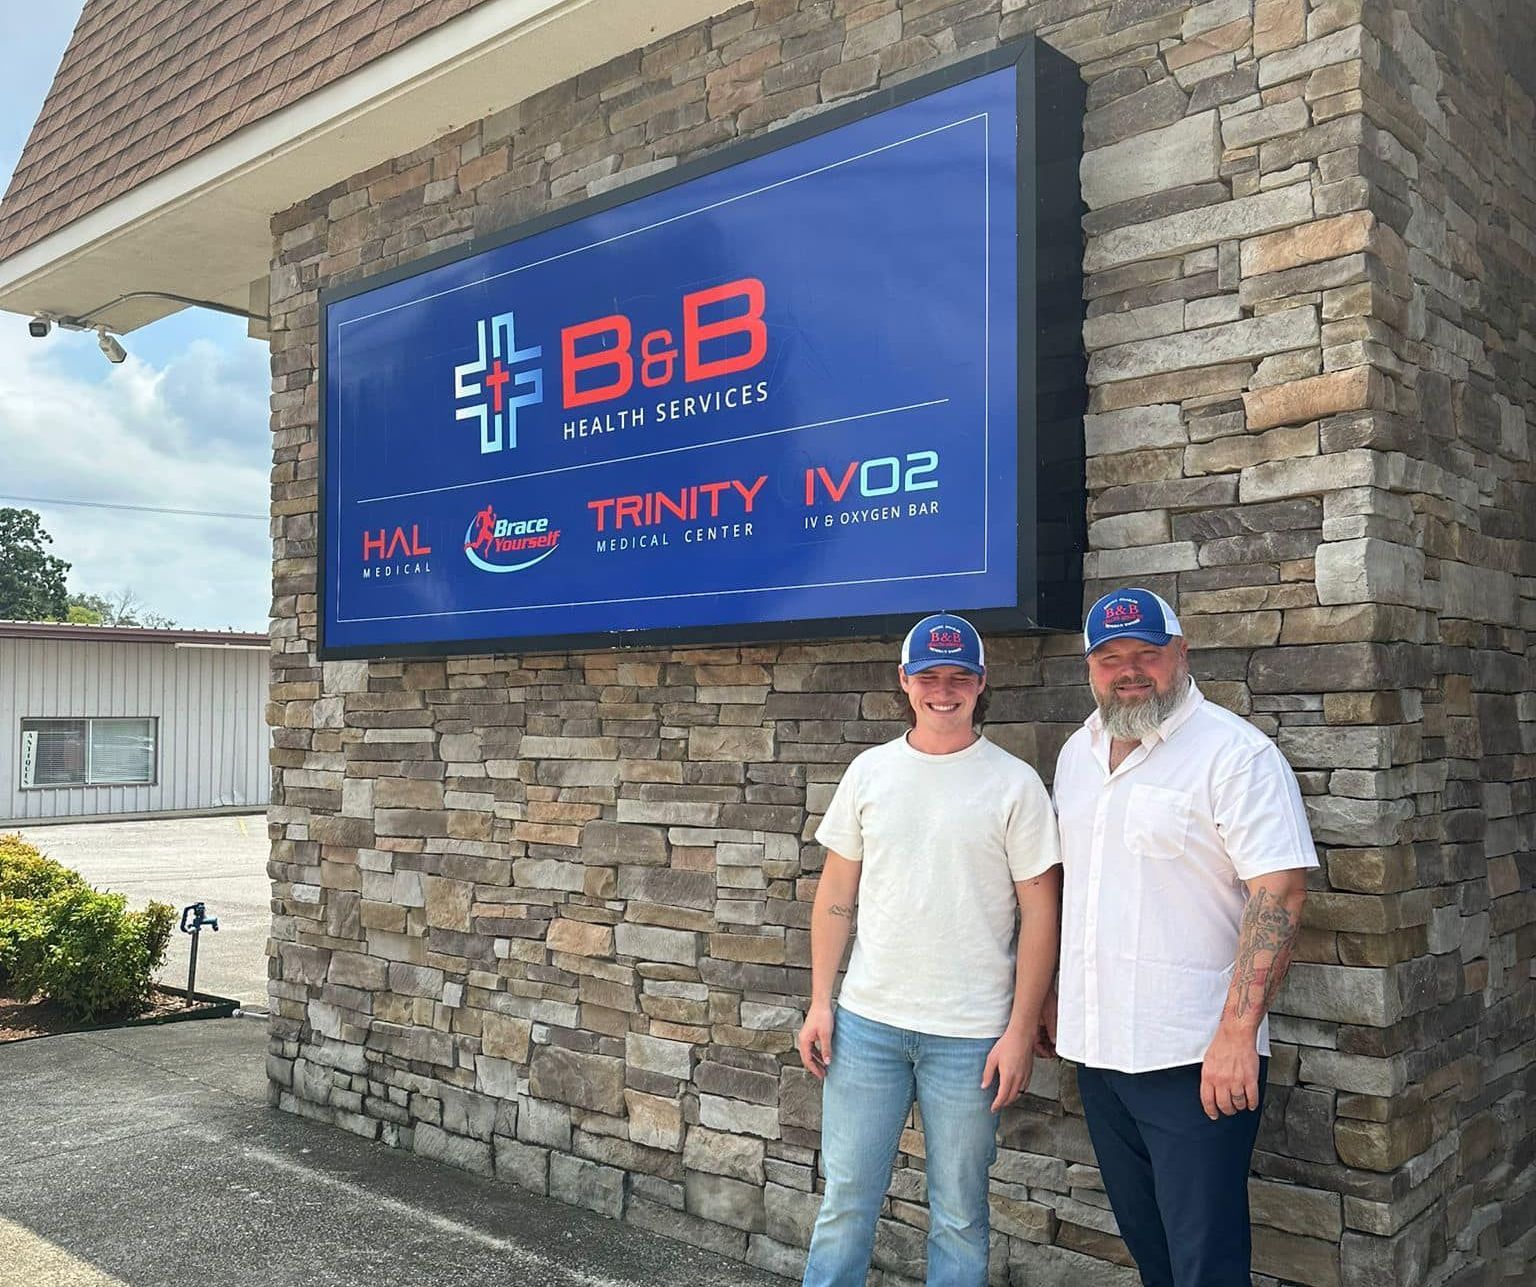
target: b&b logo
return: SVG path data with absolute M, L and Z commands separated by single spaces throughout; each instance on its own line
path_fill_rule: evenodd
M 1109 628 L 1121 628 L 1142 622 L 1141 606 L 1133 600 L 1120 599 L 1111 601 L 1104 609 L 1104 627 Z
M 651 390 L 673 381 L 680 347 L 671 329 L 661 327 L 645 332 L 635 346 L 633 321 L 625 314 L 617 313 L 561 329 L 563 405 L 566 409 L 618 399 L 630 393 L 638 370 L 640 384 Z M 766 290 L 762 280 L 748 277 L 682 295 L 681 351 L 684 383 L 695 383 L 751 369 L 765 358 L 769 341 L 764 317 Z M 745 351 L 721 353 L 721 347 L 739 349 L 744 339 Z M 711 320 L 705 320 L 705 309 L 711 310 Z
M 513 520 L 498 518 L 493 505 L 488 505 L 474 514 L 465 533 L 464 544 L 465 555 L 472 564 L 483 571 L 495 573 L 517 572 L 533 566 L 556 551 L 561 533 L 559 529 L 550 530 L 550 519 L 546 516 Z
M 928 646 L 930 651 L 940 653 L 951 653 L 961 651 L 964 645 L 963 637 L 960 631 L 953 627 L 932 627 Z
M 686 385 L 746 371 L 760 364 L 767 354 L 766 293 L 762 280 L 749 277 L 682 294 L 679 333 L 664 325 L 639 333 L 632 319 L 624 313 L 614 313 L 560 328 L 560 383 L 563 410 L 610 402 L 630 394 L 637 384 L 650 391 L 672 383 L 679 375 Z M 456 420 L 478 422 L 482 455 L 517 448 L 518 411 L 543 403 L 544 367 L 528 365 L 543 357 L 543 344 L 517 348 L 514 313 L 509 311 L 477 322 L 477 360 L 454 365 L 454 389 L 457 406 Z

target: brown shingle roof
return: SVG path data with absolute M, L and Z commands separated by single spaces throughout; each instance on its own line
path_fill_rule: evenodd
M 14 254 L 203 149 L 472 8 L 485 0 L 88 0 L 0 207 L 0 259 Z

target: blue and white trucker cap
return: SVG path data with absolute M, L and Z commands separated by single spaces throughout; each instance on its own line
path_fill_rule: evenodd
M 1161 646 L 1184 634 L 1171 606 L 1157 594 L 1141 588 L 1129 587 L 1115 590 L 1096 601 L 1086 615 L 1084 629 L 1085 655 L 1105 643 L 1117 638 L 1133 638 Z
M 980 635 L 970 622 L 955 614 L 939 613 L 923 618 L 913 627 L 904 640 L 901 657 L 901 668 L 908 676 L 939 665 L 959 666 L 981 676 L 985 671 L 984 648 Z

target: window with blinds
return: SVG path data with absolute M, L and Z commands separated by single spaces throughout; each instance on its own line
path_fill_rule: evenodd
M 28 788 L 98 785 L 144 785 L 155 781 L 157 723 L 153 718 L 90 718 L 82 719 L 24 719 L 21 723 L 21 787 Z

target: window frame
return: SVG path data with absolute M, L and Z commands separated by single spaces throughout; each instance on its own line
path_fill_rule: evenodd
M 102 715 L 96 716 L 57 715 L 47 716 L 21 717 L 18 722 L 18 791 L 38 791 L 152 787 L 160 785 L 160 716 Z M 61 723 L 85 724 L 85 759 L 84 780 L 27 784 L 24 779 L 25 764 L 24 739 L 28 731 L 43 731 L 36 726 Z M 93 780 L 92 772 L 93 724 L 111 722 L 137 721 L 148 725 L 152 744 L 150 756 L 150 775 L 146 780 L 128 782 L 120 781 Z

